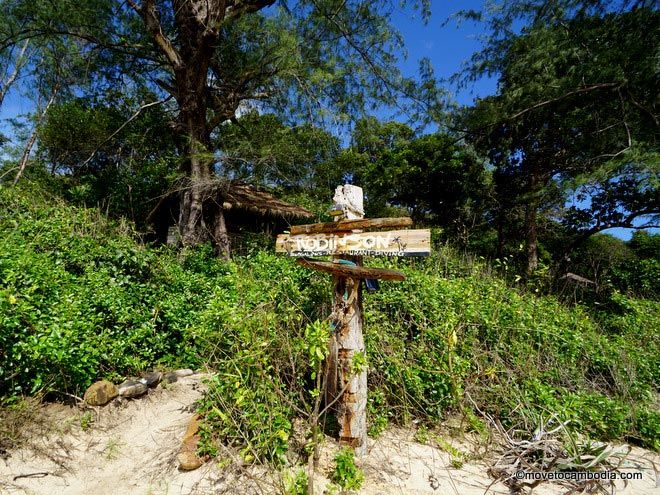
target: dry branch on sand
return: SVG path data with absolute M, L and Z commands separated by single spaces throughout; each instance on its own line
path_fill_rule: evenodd
M 548 420 L 539 419 L 536 427 L 530 436 L 529 430 L 506 430 L 499 421 L 482 411 L 482 415 L 496 432 L 500 441 L 499 456 L 489 470 L 489 475 L 494 478 L 493 484 L 500 481 L 510 488 L 512 493 L 531 493 L 534 488 L 544 482 L 553 482 L 566 488 L 565 495 L 576 494 L 614 493 L 616 489 L 616 480 L 631 450 L 628 445 L 617 446 L 582 439 L 568 428 L 568 422 L 560 422 L 553 416 Z

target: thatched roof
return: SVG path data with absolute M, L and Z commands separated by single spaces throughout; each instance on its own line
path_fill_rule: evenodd
M 310 218 L 314 215 L 304 208 L 282 201 L 266 191 L 244 183 L 230 183 L 218 190 L 219 199 L 225 209 L 240 209 L 249 211 L 260 215 L 291 218 Z
M 240 182 L 228 181 L 210 187 L 207 191 L 207 199 L 211 199 L 226 210 L 244 210 L 262 216 L 269 216 L 279 218 L 310 218 L 314 215 L 305 208 L 288 203 L 257 187 Z M 164 208 L 170 208 L 180 191 L 173 191 L 162 197 L 148 216 L 148 222 Z

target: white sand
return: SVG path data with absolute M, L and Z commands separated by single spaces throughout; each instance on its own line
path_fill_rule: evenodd
M 0 461 L 0 494 L 16 495 L 168 495 L 281 493 L 281 474 L 267 471 L 265 467 L 242 467 L 237 462 L 221 469 L 217 459 L 192 472 L 179 472 L 175 459 L 186 424 L 192 415 L 191 406 L 201 393 L 200 375 L 181 379 L 166 389 L 158 388 L 145 397 L 118 406 L 112 405 L 96 409 L 97 418 L 87 431 L 81 431 L 80 424 L 81 412 L 74 408 L 53 407 L 60 425 L 74 425 L 63 429 L 66 433 L 33 439 L 30 446 L 11 453 L 8 459 Z M 365 471 L 366 481 L 360 493 L 367 495 L 446 495 L 510 494 L 509 489 L 501 483 L 492 485 L 486 461 L 476 461 L 465 464 L 459 469 L 452 467 L 450 455 L 436 448 L 414 442 L 411 431 L 391 430 L 371 442 L 368 455 L 361 463 Z M 654 465 L 660 466 L 660 457 L 643 449 L 634 449 L 630 467 L 644 472 L 642 481 L 633 481 L 616 492 L 628 495 L 660 495 L 660 485 Z M 324 446 L 315 478 L 315 495 L 323 494 L 335 446 L 331 440 Z M 539 495 L 564 493 L 562 487 L 545 483 L 532 492 Z

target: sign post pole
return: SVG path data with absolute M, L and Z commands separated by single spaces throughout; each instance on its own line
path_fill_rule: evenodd
M 367 397 L 367 372 L 363 328 L 362 285 L 361 280 L 340 275 L 333 275 L 334 294 L 332 326 L 334 331 L 331 336 L 329 358 L 326 367 L 327 371 L 326 404 L 334 403 L 339 429 L 339 441 L 354 448 L 356 455 L 361 456 L 366 455 L 367 443 L 367 424 L 366 419 Z M 334 211 L 339 212 L 335 220 L 356 220 L 364 217 L 362 189 L 356 186 L 345 185 L 337 188 L 334 199 Z M 362 256 L 344 256 L 344 261 L 352 262 L 359 267 L 362 263 Z M 341 263 L 340 257 L 334 256 L 334 262 Z

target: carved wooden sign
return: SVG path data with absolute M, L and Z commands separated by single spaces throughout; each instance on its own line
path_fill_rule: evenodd
M 276 243 L 276 253 L 286 253 L 290 256 L 303 257 L 338 255 L 361 256 L 427 256 L 430 251 L 430 230 L 397 230 L 396 231 L 355 233 L 351 232 L 340 232 L 333 234 L 304 234 L 294 235 L 288 234 L 278 235 Z

